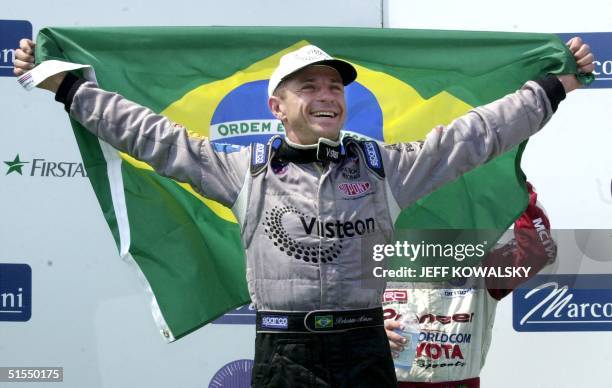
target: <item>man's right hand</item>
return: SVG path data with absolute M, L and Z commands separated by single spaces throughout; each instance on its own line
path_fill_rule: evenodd
M 394 331 L 398 329 L 402 330 L 403 329 L 399 321 L 390 320 L 386 320 L 384 323 L 385 330 L 388 338 L 391 351 L 393 358 L 397 358 L 400 352 L 404 350 L 404 346 L 406 343 L 406 339 Z
M 35 43 L 28 39 L 21 39 L 19 43 L 19 47 L 15 52 L 14 68 L 13 71 L 16 76 L 20 76 L 24 74 L 35 67 L 35 59 L 34 55 Z M 65 72 L 61 72 L 48 78 L 39 84 L 38 87 L 56 93 L 65 76 Z

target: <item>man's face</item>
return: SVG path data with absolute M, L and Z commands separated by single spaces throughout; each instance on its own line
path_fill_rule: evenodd
M 289 140 L 302 144 L 312 144 L 317 142 L 320 137 L 337 140 L 345 119 L 346 109 L 342 78 L 336 70 L 328 66 L 315 65 L 309 66 L 293 75 L 288 79 L 284 81 L 275 95 L 270 98 L 269 102 L 270 108 L 275 116 L 284 123 Z

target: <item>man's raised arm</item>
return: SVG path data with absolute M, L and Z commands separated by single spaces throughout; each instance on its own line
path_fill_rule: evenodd
M 574 74 L 551 75 L 535 81 L 529 81 L 519 90 L 488 104 L 473 109 L 446 126 L 440 125 L 428 133 L 424 141 L 381 147 L 390 189 L 399 208 L 409 207 L 413 202 L 446 183 L 500 155 L 509 150 L 542 128 L 548 121 L 566 94 L 580 87 L 580 83 Z M 594 71 L 593 56 L 589 47 L 580 38 L 574 37 L 567 44 L 575 59 L 578 71 L 582 73 Z
M 242 188 L 249 165 L 249 156 L 248 149 L 235 146 L 225 146 L 212 144 L 207 138 L 190 135 L 186 129 L 169 119 L 125 98 L 118 94 L 102 90 L 95 83 L 86 81 L 70 73 L 63 72 L 51 76 L 37 86 L 53 92 L 57 101 L 63 103 L 67 112 L 89 131 L 118 150 L 148 164 L 160 174 L 189 184 L 200 194 L 230 207 L 234 204 Z M 35 43 L 27 39 L 22 39 L 15 55 L 14 73 L 19 76 L 34 68 L 34 53 Z

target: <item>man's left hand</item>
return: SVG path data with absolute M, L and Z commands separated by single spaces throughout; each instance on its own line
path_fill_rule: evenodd
M 590 46 L 582 41 L 581 37 L 572 37 L 566 44 L 573 55 L 577 65 L 578 71 L 581 73 L 590 73 L 595 70 L 594 59 L 594 55 L 592 54 Z M 566 93 L 568 93 L 582 86 L 574 74 L 566 74 L 557 76 L 563 85 Z

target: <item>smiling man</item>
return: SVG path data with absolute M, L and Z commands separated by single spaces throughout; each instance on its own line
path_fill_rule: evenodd
M 274 116 L 285 124 L 291 123 L 286 129 L 287 138 L 295 144 L 316 144 L 320 137 L 336 141 L 346 118 L 346 106 L 344 94 L 344 85 L 350 84 L 357 76 L 356 69 L 346 62 L 334 59 L 315 46 L 309 45 L 282 57 L 279 65 L 272 75 L 268 86 L 269 104 L 270 109 Z
M 384 145 L 340 135 L 347 114 L 343 88 L 357 78 L 353 65 L 333 58 L 315 46 L 306 46 L 285 55 L 271 77 L 268 90 L 270 111 L 285 125 L 286 138 L 275 137 L 267 144 L 254 144 L 249 147 L 220 147 L 203 138 L 190 136 L 185 128 L 119 95 L 102 90 L 96 84 L 62 72 L 52 76 L 38 86 L 52 91 L 71 116 L 94 134 L 121 151 L 149 164 L 160 174 L 191 185 L 197 192 L 231 208 L 241 227 L 250 297 L 258 310 L 253 387 L 395 387 L 396 379 L 383 322 L 381 296 L 386 283 L 380 278 L 372 288 L 362 288 L 361 251 L 373 245 L 390 242 L 395 220 L 400 211 L 436 188 L 504 152 L 539 130 L 551 116 L 566 93 L 580 86 L 574 75 L 549 76 L 541 80 L 527 82 L 522 89 L 490 104 L 475 109 L 446 126 L 439 126 L 429 133 L 424 142 Z M 16 53 L 15 74 L 20 75 L 34 67 L 33 42 L 23 39 Z M 591 50 L 577 38 L 568 44 L 582 72 L 593 71 Z

